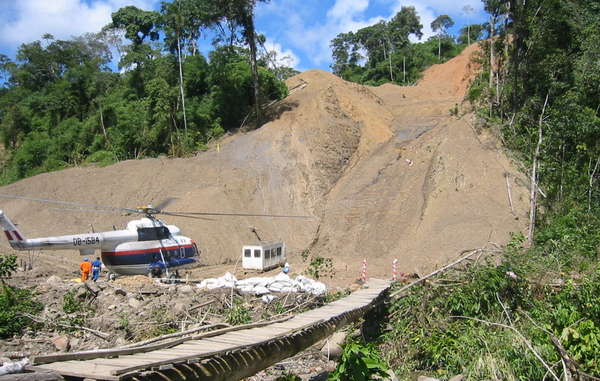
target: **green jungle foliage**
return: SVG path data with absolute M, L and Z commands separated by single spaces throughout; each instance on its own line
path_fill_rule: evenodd
M 264 36 L 254 36 L 252 16 L 255 1 L 176 0 L 164 3 L 160 12 L 145 11 L 132 6 L 125 7 L 112 14 L 112 22 L 100 32 L 66 40 L 58 40 L 47 34 L 40 40 L 19 47 L 15 62 L 0 54 L 0 137 L 7 151 L 7 157 L 0 174 L 0 183 L 7 183 L 25 177 L 70 166 L 92 163 L 107 165 L 116 161 L 162 154 L 181 156 L 205 148 L 207 142 L 241 126 L 243 121 L 256 126 L 260 120 L 253 107 L 257 102 L 261 105 L 285 96 L 288 90 L 282 80 L 296 73 L 293 69 L 274 66 L 274 53 L 264 50 Z M 213 49 L 206 58 L 198 50 L 199 35 L 209 29 L 217 31 Z M 110 70 L 114 58 L 118 61 L 120 73 Z M 254 44 L 249 43 L 249 32 L 253 37 Z M 260 44 L 261 50 L 256 46 L 255 38 Z
M 430 26 L 439 34 L 422 43 L 411 43 L 409 36 L 422 38 L 422 25 L 414 7 L 403 7 L 389 22 L 382 21 L 354 32 L 340 33 L 331 42 L 333 61 L 331 68 L 335 74 L 348 81 L 375 86 L 390 82 L 401 84 L 413 84 L 419 79 L 423 70 L 432 65 L 443 62 L 457 55 L 465 48 L 468 41 L 474 42 L 481 37 L 483 29 L 481 25 L 473 25 L 462 29 L 458 38 L 458 44 L 447 32 L 447 28 L 455 24 L 448 15 L 440 15 Z M 467 34 L 471 36 L 470 41 Z
M 33 322 L 23 314 L 35 314 L 42 310 L 42 305 L 36 302 L 31 291 L 10 286 L 4 280 L 8 280 L 17 268 L 16 255 L 0 255 L 0 281 L 2 285 L 0 292 L 0 339 L 4 339 L 20 333 L 25 328 L 33 325 Z
M 530 348 L 534 349 L 562 380 L 562 364 L 559 352 L 552 340 L 556 339 L 577 364 L 580 374 L 600 375 L 600 269 L 597 250 L 591 259 L 588 252 L 576 254 L 560 250 L 546 251 L 547 247 L 521 248 L 524 236 L 515 236 L 498 264 L 498 258 L 492 258 L 480 265 L 447 273 L 442 278 L 418 287 L 394 304 L 391 310 L 393 330 L 386 335 L 381 348 L 398 375 L 405 377 L 418 372 L 446 379 L 461 373 L 469 380 L 543 380 L 548 371 Z M 600 240 L 598 236 L 584 239 L 586 245 L 600 245 Z M 594 263 L 583 271 L 571 263 Z M 595 227 L 600 227 L 599 221 L 594 221 Z M 558 222 L 554 228 L 562 228 Z
M 600 197 L 598 182 L 600 175 L 600 88 L 600 3 L 592 0 L 546 0 L 538 2 L 486 1 L 491 21 L 497 20 L 494 44 L 490 46 L 489 41 L 482 42 L 481 62 L 485 67 L 471 89 L 470 99 L 480 107 L 481 113 L 492 125 L 499 126 L 504 143 L 518 155 L 527 168 L 531 168 L 541 131 L 542 136 L 537 168 L 537 179 L 544 194 L 542 201 L 547 212 L 539 222 L 540 226 L 547 224 L 554 218 L 559 218 L 575 207 L 586 209 L 590 213 L 597 213 Z M 493 56 L 492 70 L 490 75 L 490 56 Z
M 516 234 L 504 250 L 465 269 L 451 271 L 413 289 L 391 307 L 391 329 L 380 341 L 379 351 L 402 379 L 421 374 L 447 379 L 457 374 L 463 374 L 467 380 L 502 380 L 591 379 L 600 375 L 600 191 L 598 183 L 600 171 L 600 3 L 592 0 L 554 0 L 524 1 L 484 0 L 485 9 L 489 13 L 488 34 L 495 38 L 480 42 L 481 52 L 478 58 L 482 71 L 472 84 L 468 96 L 486 127 L 495 129 L 530 177 L 536 165 L 535 183 L 539 184 L 535 233 L 530 243 L 522 234 Z

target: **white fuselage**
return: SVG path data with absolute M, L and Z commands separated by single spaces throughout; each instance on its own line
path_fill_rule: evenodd
M 198 251 L 196 245 L 190 238 L 180 235 L 180 229 L 173 225 L 166 225 L 155 218 L 143 218 L 128 222 L 126 229 L 104 232 L 25 239 L 11 221 L 0 210 L 0 221 L 11 246 L 17 250 L 61 250 L 70 249 L 79 250 L 81 255 L 92 256 L 98 250 L 101 254 L 103 263 L 112 271 L 119 274 L 147 274 L 152 266 L 157 266 L 161 268 L 182 267 L 196 263 L 198 258 Z

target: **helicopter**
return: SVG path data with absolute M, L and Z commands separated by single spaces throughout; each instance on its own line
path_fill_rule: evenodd
M 113 212 L 124 212 L 128 214 L 141 214 L 142 218 L 128 222 L 125 229 L 119 230 L 37 238 L 26 238 L 4 212 L 0 209 L 0 223 L 11 247 L 16 250 L 62 250 L 69 249 L 78 250 L 82 256 L 91 256 L 98 250 L 101 254 L 102 262 L 109 270 L 108 279 L 115 279 L 117 275 L 147 275 L 151 277 L 160 277 L 164 274 L 171 278 L 178 277 L 178 270 L 198 264 L 201 254 L 194 240 L 183 235 L 177 226 L 166 224 L 155 216 L 160 214 L 165 215 L 201 219 L 209 219 L 205 216 L 228 216 L 306 218 L 309 216 L 274 215 L 270 214 L 194 212 L 170 212 L 162 209 L 175 199 L 170 198 L 155 206 L 149 205 L 136 208 L 122 208 L 70 202 L 0 194 L 0 197 L 58 204 L 65 206 L 74 206 L 81 210 Z

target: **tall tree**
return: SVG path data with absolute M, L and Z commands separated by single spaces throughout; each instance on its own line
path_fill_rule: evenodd
M 453 26 L 454 22 L 450 16 L 446 15 L 440 15 L 431 23 L 431 27 L 434 32 L 438 32 L 438 59 L 441 59 L 441 36 L 447 34 L 447 29 Z
M 477 41 L 481 39 L 486 26 L 481 24 L 470 24 L 463 27 L 459 30 L 458 42 L 469 45 L 474 41 Z
M 133 43 L 125 57 L 119 63 L 121 67 L 125 67 L 134 64 L 136 68 L 143 64 L 150 55 L 150 47 L 144 44 L 144 39 L 149 38 L 151 42 L 159 39 L 159 28 L 161 17 L 158 12 L 142 10 L 134 6 L 126 6 L 112 13 L 112 23 L 107 26 L 108 29 L 112 29 L 123 30 L 125 37 Z
M 490 47 L 489 51 L 490 55 L 489 65 L 490 65 L 489 85 L 490 91 L 493 87 L 494 83 L 494 70 L 495 62 L 494 51 L 495 53 L 494 44 L 494 40 L 496 33 L 496 24 L 498 23 L 500 16 L 505 14 L 508 10 L 507 5 L 508 0 L 484 0 L 484 7 L 486 11 L 490 14 L 489 29 L 490 43 Z M 492 106 L 490 101 L 490 111 Z
M 463 12 L 467 17 L 467 43 L 469 46 L 471 42 L 470 39 L 471 36 L 470 31 L 471 33 L 470 15 L 474 12 L 474 8 L 470 5 L 467 4 L 462 8 Z
M 260 103 L 260 87 L 257 63 L 257 36 L 254 20 L 254 12 L 257 2 L 267 2 L 270 0 L 216 0 L 215 6 L 223 15 L 231 33 L 230 45 L 232 44 L 238 29 L 241 29 L 241 36 L 244 43 L 249 47 L 250 53 L 250 62 L 253 80 L 253 86 L 254 110 L 256 118 L 256 125 L 260 125 L 261 120 Z

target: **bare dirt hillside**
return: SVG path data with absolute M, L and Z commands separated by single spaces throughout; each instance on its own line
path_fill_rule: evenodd
M 310 70 L 289 80 L 289 88 L 297 88 L 277 108 L 275 119 L 255 131 L 226 138 L 209 151 L 187 159 L 162 158 L 123 162 L 104 168 L 82 167 L 36 176 L 1 188 L 0 193 L 122 207 L 134 207 L 172 197 L 179 198 L 167 209 L 175 211 L 245 212 L 311 215 L 313 219 L 285 219 L 238 217 L 215 217 L 211 220 L 192 220 L 176 217 L 165 218 L 199 243 L 203 264 L 233 267 L 243 244 L 257 241 L 250 228 L 254 226 L 263 240 L 282 239 L 287 243 L 293 270 L 299 271 L 304 265 L 299 252 L 310 247 L 312 254 L 334 258 L 338 283 L 357 279 L 363 257 L 369 260 L 369 276 L 389 277 L 392 260 L 398 258 L 400 272 L 423 272 L 452 258 L 462 249 L 479 247 L 488 242 L 505 243 L 511 232 L 525 229 L 527 190 L 521 176 L 506 157 L 495 138 L 485 131 L 477 131 L 470 123 L 471 115 L 452 117 L 449 110 L 462 101 L 471 72 L 469 58 L 474 48 L 469 48 L 460 56 L 444 64 L 431 67 L 417 86 L 407 87 L 388 85 L 372 88 L 346 82 L 324 71 Z M 94 230 L 111 230 L 113 225 L 120 227 L 132 217 L 96 212 L 58 211 L 50 205 L 21 200 L 0 199 L 0 207 L 16 222 L 27 236 L 68 234 Z M 62 252 L 50 257 L 60 271 L 72 270 L 79 259 L 78 252 Z M 507 191 L 507 175 L 511 186 L 513 208 L 511 212 Z M 195 272 L 200 278 L 207 274 L 204 267 Z M 1 249 L 10 250 L 4 240 Z

